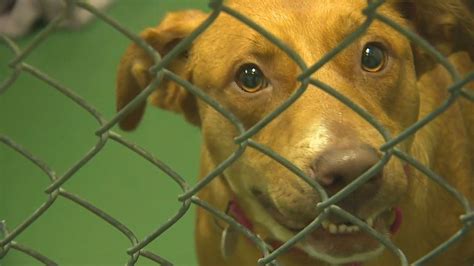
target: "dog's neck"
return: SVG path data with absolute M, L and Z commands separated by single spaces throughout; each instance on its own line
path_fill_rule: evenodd
M 417 132 L 414 139 L 413 144 L 409 153 L 422 164 L 430 169 L 472 202 L 474 202 L 474 185 L 472 181 L 474 174 L 471 155 L 474 151 L 468 142 L 474 138 L 467 127 L 463 119 L 463 106 L 458 100 L 445 112 Z M 446 240 L 462 227 L 459 217 L 465 211 L 459 201 L 443 187 L 413 167 L 410 178 L 408 190 L 401 203 L 407 222 L 416 221 L 425 225 L 423 228 L 405 226 L 398 238 L 402 245 L 405 246 L 408 253 L 412 250 L 423 250 L 419 245 L 426 245 L 425 252 L 430 251 L 432 247 L 441 244 L 437 242 L 409 243 L 407 235 L 417 235 L 425 239 L 435 241 L 432 235 L 443 236 Z M 419 79 L 418 86 L 421 101 L 419 119 L 423 118 L 433 111 L 441 106 L 450 95 L 447 89 L 451 84 L 448 73 L 439 65 Z M 443 212 L 438 211 L 441 207 L 436 204 L 443 201 L 449 208 L 442 208 Z M 416 257 L 420 254 L 406 254 L 410 257 Z M 446 235 L 447 227 L 451 230 L 450 234 Z M 419 228 L 413 232 L 412 228 Z
M 466 117 L 459 99 L 443 113 L 416 133 L 410 154 L 415 157 L 418 161 L 441 176 L 462 193 L 472 199 L 474 192 L 474 184 L 470 183 L 469 184 L 461 183 L 471 179 L 474 172 L 471 155 L 474 151 L 469 143 L 474 137 L 468 128 L 470 125 L 464 121 Z M 451 95 L 447 88 L 451 87 L 452 82 L 448 73 L 440 64 L 437 67 L 420 77 L 417 85 L 420 93 L 420 105 L 419 120 L 423 119 L 429 114 L 440 107 Z M 457 61 L 465 58 L 464 54 L 461 53 L 452 55 L 449 59 L 456 62 L 456 65 L 460 65 Z M 434 189 L 432 192 L 439 195 L 440 189 L 446 191 L 441 186 L 425 186 Z M 420 176 L 419 171 L 415 171 L 418 179 L 422 179 L 429 180 L 424 176 Z M 431 196 L 440 197 L 435 195 L 426 195 Z M 468 69 L 460 72 L 468 71 Z M 468 106 L 473 110 L 472 106 Z

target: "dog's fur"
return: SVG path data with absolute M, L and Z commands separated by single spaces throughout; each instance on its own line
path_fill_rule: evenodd
M 394 136 L 440 106 L 450 95 L 447 89 L 453 81 L 447 71 L 420 48 L 410 42 L 402 35 L 383 23 L 375 20 L 366 34 L 311 76 L 330 85 L 375 116 Z M 295 78 L 302 72 L 287 55 L 252 29 L 226 14 L 221 14 L 212 26 L 196 39 L 190 48 L 166 67 L 201 88 L 239 118 L 247 129 L 281 104 L 299 85 Z M 272 159 L 248 147 L 242 157 L 199 193 L 200 198 L 224 211 L 234 196 L 254 226 L 253 230 L 265 240 L 284 242 L 316 217 L 315 206 L 320 200 L 319 196 L 309 185 Z M 447 191 L 412 167 L 404 172 L 404 162 L 394 156 L 385 167 L 376 190 L 371 189 L 371 181 L 338 204 L 361 219 L 398 205 L 406 216 L 399 232 L 392 237 L 394 243 L 404 251 L 410 261 L 418 259 L 452 236 L 462 225 L 458 217 L 464 212 L 461 206 Z M 364 145 L 377 149 L 385 142 L 380 134 L 367 122 L 337 100 L 312 85 L 300 99 L 252 138 L 269 147 L 311 175 L 310 165 L 327 151 Z M 362 0 L 346 1 L 319 0 L 313 1 L 268 0 L 264 1 L 234 0 L 227 4 L 250 18 L 281 39 L 302 57 L 308 65 L 317 61 L 365 20 L 361 11 L 368 3 Z M 474 198 L 474 104 L 461 98 L 444 113 L 398 146 L 443 177 L 472 202 Z M 389 0 L 378 11 L 404 27 L 416 31 L 447 57 L 463 76 L 473 70 L 474 46 L 474 20 L 467 0 Z M 150 97 L 150 102 L 158 107 L 182 113 L 189 122 L 200 127 L 203 135 L 200 177 L 205 176 L 237 148 L 233 139 L 239 134 L 234 126 L 216 111 L 173 82 L 165 80 Z M 367 259 L 380 245 L 367 237 L 354 240 L 347 238 L 332 241 L 321 237 L 313 241 L 305 239 L 294 249 L 278 258 L 282 265 L 315 265 L 342 264 Z M 196 243 L 200 265 L 254 265 L 261 255 L 256 246 L 241 236 L 233 253 L 226 260 L 222 257 L 220 247 L 222 229 L 216 226 L 215 217 L 199 208 L 196 223 Z M 134 43 L 127 50 L 120 64 L 117 82 L 117 108 L 121 109 L 151 82 L 152 78 L 148 70 L 153 61 Z M 146 29 L 140 36 L 163 55 L 170 51 L 179 41 L 190 34 L 208 16 L 202 12 L 192 10 L 168 14 L 158 27 Z M 433 261 L 433 265 L 472 265 L 474 261 L 474 235 L 472 231 Z M 271 83 L 269 87 L 253 94 L 242 91 L 233 80 L 240 65 L 249 62 L 257 64 Z M 383 43 L 389 52 L 386 68 L 378 73 L 365 73 L 360 66 L 361 51 L 365 44 L 374 41 Z M 121 128 L 130 130 L 136 127 L 145 109 L 143 104 L 121 121 Z M 398 260 L 386 250 L 363 265 L 398 265 Z M 386 228 L 393 217 L 389 213 L 379 220 Z M 356 256 L 356 248 L 366 255 Z M 335 193 L 338 189 L 328 191 L 330 195 Z

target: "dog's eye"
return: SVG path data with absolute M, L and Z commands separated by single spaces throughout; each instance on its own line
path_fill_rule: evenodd
M 365 71 L 375 73 L 373 72 L 378 72 L 382 70 L 384 68 L 386 61 L 386 53 L 384 49 L 382 48 L 380 44 L 374 43 L 368 43 L 364 48 L 362 54 L 361 61 L 362 67 Z
M 241 66 L 236 75 L 235 80 L 236 84 L 243 90 L 246 92 L 253 93 L 263 89 L 268 86 L 268 82 L 262 71 L 258 67 L 257 65 L 253 64 L 246 64 Z

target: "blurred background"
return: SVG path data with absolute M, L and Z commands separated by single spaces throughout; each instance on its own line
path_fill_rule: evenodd
M 63 186 L 68 191 L 80 196 L 106 212 L 130 228 L 140 240 L 152 232 L 174 215 L 180 206 L 177 196 L 181 191 L 172 179 L 133 152 L 109 139 L 103 150 Z M 0 134 L 6 135 L 46 162 L 60 176 L 87 153 L 98 141 L 94 133 L 99 126 L 91 115 L 54 89 L 24 72 L 12 87 L 0 96 Z M 130 41 L 114 29 L 101 21 L 96 20 L 77 31 L 60 30 L 50 35 L 25 61 L 53 78 L 83 97 L 109 119 L 115 114 L 114 97 L 116 71 L 120 58 Z M 123 265 L 129 260 L 125 250 L 131 245 L 128 239 L 113 227 L 80 206 L 60 196 L 50 209 L 14 241 L 39 251 L 61 265 Z M 177 171 L 191 184 L 195 184 L 198 172 L 200 135 L 198 128 L 188 125 L 180 116 L 149 107 L 139 129 L 129 134 L 116 128 L 112 129 L 127 139 L 143 147 Z M 49 197 L 43 192 L 49 183 L 48 177 L 29 161 L 5 145 L 0 144 L 0 220 L 5 220 L 10 230 L 16 227 L 36 210 Z M 106 12 L 136 34 L 146 27 L 156 25 L 167 11 L 191 8 L 206 9 L 207 0 L 118 0 Z M 194 249 L 194 206 L 185 217 L 146 248 L 177 265 L 197 265 Z M 33 259 L 15 250 L 11 250 L 0 262 L 1 266 L 42 265 Z M 6 65 L 13 56 L 5 44 L 0 43 L 0 84 L 10 72 Z M 36 32 L 17 41 L 22 48 L 29 44 Z M 142 257 L 137 265 L 157 265 Z

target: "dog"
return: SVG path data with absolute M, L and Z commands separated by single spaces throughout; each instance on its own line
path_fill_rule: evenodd
M 454 83 L 447 70 L 424 50 L 385 23 L 375 20 L 364 34 L 310 77 L 331 86 L 371 114 L 394 136 L 428 115 L 451 96 L 447 88 Z M 237 117 L 247 130 L 289 98 L 301 85 L 297 78 L 303 72 L 288 55 L 250 27 L 224 12 L 186 50 L 165 67 L 198 87 Z M 386 141 L 375 128 L 343 103 L 311 84 L 298 100 L 253 136 L 252 140 L 269 148 L 290 161 L 308 176 L 320 184 L 331 197 L 379 162 L 384 155 L 379 149 Z M 389 237 L 406 255 L 410 262 L 419 259 L 447 240 L 463 226 L 460 217 L 465 211 L 456 199 L 443 188 L 403 160 L 393 155 L 388 163 L 367 182 L 336 205 L 362 220 L 381 234 Z M 314 220 L 322 212 L 315 208 L 321 200 L 321 195 L 305 181 L 273 159 L 248 146 L 241 157 L 198 193 L 199 198 L 230 215 L 275 248 L 288 240 Z M 362 11 L 367 7 L 367 1 L 303 0 L 299 1 L 279 0 L 253 1 L 249 0 L 229 0 L 226 5 L 248 17 L 280 39 L 300 56 L 307 65 L 313 65 L 367 19 Z M 442 114 L 396 146 L 439 175 L 474 203 L 474 103 L 461 97 Z M 469 2 L 460 0 L 387 0 L 377 11 L 398 24 L 419 34 L 445 55 L 463 77 L 474 70 L 474 20 Z M 361 228 L 334 214 L 329 214 L 320 226 L 277 259 L 280 265 L 400 265 L 398 258 Z M 200 176 L 204 177 L 239 148 L 234 139 L 240 134 L 235 126 L 220 113 L 176 83 L 165 78 L 150 96 L 148 102 L 163 109 L 181 113 L 188 122 L 201 128 L 203 137 Z M 255 244 L 203 209 L 199 207 L 196 222 L 196 245 L 200 265 L 256 265 L 262 254 Z M 166 55 L 210 15 L 196 9 L 169 13 L 158 26 L 144 30 L 140 37 L 162 55 Z M 132 44 L 126 51 L 119 65 L 117 81 L 117 111 L 121 109 L 143 90 L 154 78 L 149 70 L 154 63 L 147 53 L 136 44 Z M 466 236 L 430 261 L 428 265 L 474 265 L 474 233 L 471 229 Z M 136 128 L 145 110 L 146 103 L 142 103 L 120 121 L 121 128 L 128 131 Z M 472 92 L 474 87 L 471 81 L 465 88 Z

